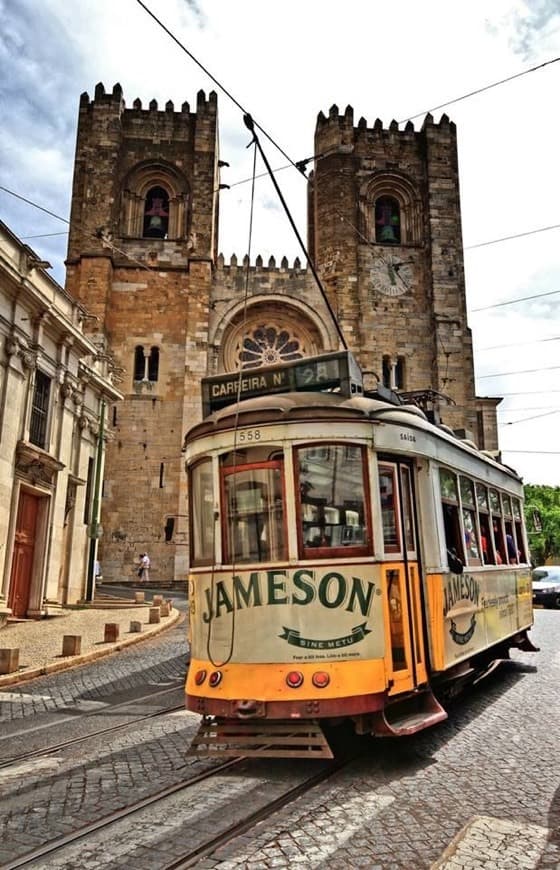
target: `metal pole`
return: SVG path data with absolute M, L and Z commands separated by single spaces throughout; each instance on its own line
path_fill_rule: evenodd
M 96 454 L 95 480 L 89 533 L 90 541 L 88 561 L 86 592 L 86 601 L 93 601 L 95 594 L 95 568 L 100 530 L 99 524 L 102 480 L 102 473 L 104 454 L 104 432 L 105 410 L 105 400 L 100 401 L 100 411 L 99 430 Z

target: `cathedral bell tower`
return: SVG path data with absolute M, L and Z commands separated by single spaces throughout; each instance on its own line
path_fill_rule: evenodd
M 489 450 L 497 449 L 495 399 L 476 399 L 471 332 L 467 324 L 459 187 L 456 128 L 445 114 L 437 124 L 429 113 L 419 131 L 409 121 L 402 131 L 395 120 L 386 129 L 378 119 L 371 128 L 362 117 L 356 127 L 350 105 L 342 116 L 334 105 L 328 115 L 318 115 L 315 137 L 315 167 L 310 186 L 310 248 L 350 346 L 358 355 L 362 368 L 387 386 L 420 400 L 434 417 Z
M 169 100 L 162 111 L 153 99 L 145 110 L 138 98 L 126 109 L 120 84 L 109 93 L 98 83 L 93 101 L 84 93 L 80 101 L 67 264 L 67 290 L 87 305 L 89 330 L 102 354 L 110 354 L 121 373 L 124 402 L 112 408 L 106 449 L 100 551 L 103 573 L 108 580 L 130 579 L 140 552 L 149 553 L 156 582 L 185 578 L 188 565 L 187 549 L 186 484 L 181 452 L 183 433 L 200 414 L 199 381 L 207 372 L 208 317 L 213 265 L 217 254 L 218 190 L 217 94 L 198 92 L 195 112 L 184 102 L 179 112 Z

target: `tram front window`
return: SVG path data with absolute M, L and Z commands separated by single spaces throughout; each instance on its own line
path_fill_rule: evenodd
M 332 556 L 333 548 L 340 548 L 343 555 L 358 555 L 367 550 L 368 537 L 365 516 L 364 456 L 361 447 L 350 450 L 344 445 L 323 445 L 299 448 L 296 453 L 297 461 L 296 466 L 300 498 L 299 509 L 299 521 L 301 540 L 305 556 L 311 558 Z M 326 549 L 327 553 L 321 553 L 321 549 Z
M 223 475 L 226 509 L 225 527 L 226 561 L 231 564 L 242 563 L 255 563 L 282 560 L 286 558 L 286 536 L 284 525 L 282 466 L 279 461 L 250 466 L 223 468 Z

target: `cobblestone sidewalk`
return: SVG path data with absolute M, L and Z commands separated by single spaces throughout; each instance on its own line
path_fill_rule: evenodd
M 183 615 L 176 609 L 171 609 L 168 615 L 160 615 L 160 622 L 150 623 L 150 603 L 127 607 L 91 608 L 64 610 L 58 615 L 39 620 L 11 623 L 0 630 L 0 658 L 5 650 L 19 650 L 17 670 L 0 676 L 0 687 L 16 684 L 43 674 L 51 673 L 93 660 L 145 639 L 176 623 Z M 81 637 L 79 655 L 62 656 L 64 635 Z M 119 627 L 113 630 L 115 641 L 105 643 L 105 626 L 110 623 Z M 131 631 L 133 621 L 140 624 L 140 631 Z

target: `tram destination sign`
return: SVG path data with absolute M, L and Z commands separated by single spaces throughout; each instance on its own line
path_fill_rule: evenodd
M 244 370 L 240 373 L 222 374 L 203 378 L 201 382 L 203 410 L 204 417 L 237 401 L 265 395 L 294 391 L 336 391 L 339 395 L 348 396 L 363 394 L 362 373 L 350 351 L 340 351 L 302 359 L 280 365 Z

